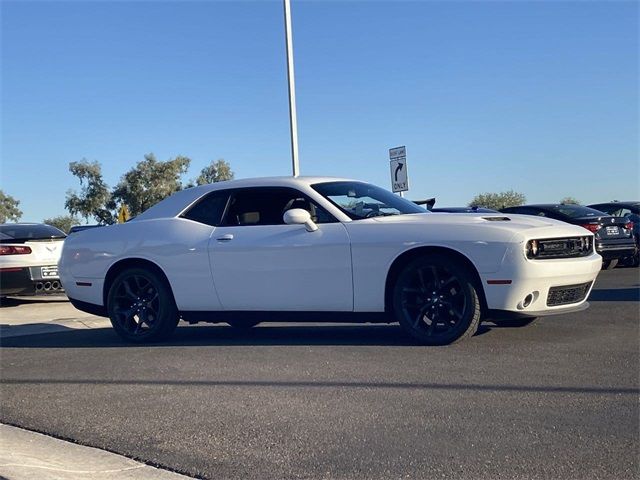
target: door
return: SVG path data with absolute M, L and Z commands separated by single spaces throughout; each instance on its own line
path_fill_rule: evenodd
M 209 255 L 216 291 L 225 310 L 240 311 L 353 311 L 353 301 L 351 256 L 349 237 L 343 225 L 298 190 L 281 187 L 258 187 L 233 190 L 222 222 L 214 231 L 209 244 Z M 283 219 L 284 212 L 292 208 L 308 209 L 319 228 L 313 232 L 307 231 L 304 225 L 285 225 Z

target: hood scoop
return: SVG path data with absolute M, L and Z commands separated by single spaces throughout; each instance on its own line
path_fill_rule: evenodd
M 510 221 L 512 220 L 508 217 L 502 216 L 496 216 L 494 217 L 483 217 L 482 216 L 483 220 L 492 221 Z

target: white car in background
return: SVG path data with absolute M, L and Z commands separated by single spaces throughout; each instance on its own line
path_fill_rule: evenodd
M 417 341 L 427 344 L 448 344 L 474 334 L 481 319 L 502 316 L 532 317 L 582 310 L 603 261 L 593 248 L 593 234 L 580 227 L 545 218 L 516 215 L 427 213 L 424 209 L 379 187 L 358 181 L 321 177 L 279 177 L 221 182 L 180 191 L 126 223 L 83 232 L 66 239 L 60 264 L 61 280 L 72 303 L 81 310 L 109 317 L 117 333 L 126 340 L 142 342 L 161 339 L 172 333 L 180 318 L 189 322 L 226 322 L 244 328 L 262 321 L 326 321 L 399 322 Z
M 50 225 L 34 223 L 6 223 L 0 225 L 0 296 L 15 295 L 26 295 L 59 293 L 63 291 L 58 274 L 58 263 L 66 235 L 60 230 Z

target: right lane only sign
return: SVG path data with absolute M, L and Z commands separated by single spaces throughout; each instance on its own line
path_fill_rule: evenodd
M 393 193 L 408 191 L 408 180 L 406 160 L 406 147 L 404 146 L 389 149 L 390 165 L 390 169 L 392 189 Z

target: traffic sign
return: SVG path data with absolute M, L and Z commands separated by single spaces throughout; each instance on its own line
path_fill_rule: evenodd
M 390 159 L 392 160 L 399 157 L 406 157 L 406 147 L 404 146 L 400 146 L 402 147 L 398 147 L 390 149 L 389 152 Z
M 390 165 L 390 169 L 392 189 L 393 193 L 408 191 L 408 179 L 406 159 L 406 147 L 404 146 L 389 149 Z
M 118 223 L 125 223 L 130 217 L 129 211 L 126 205 L 124 204 L 123 204 L 120 209 L 118 215 Z

